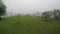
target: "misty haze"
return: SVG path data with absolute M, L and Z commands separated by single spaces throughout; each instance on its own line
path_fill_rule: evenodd
M 0 34 L 60 34 L 60 0 L 0 0 Z
M 7 12 L 9 15 L 12 11 L 14 14 L 18 13 L 22 14 L 26 14 L 29 13 L 29 14 L 38 12 L 42 12 L 46 10 L 47 10 L 60 9 L 60 3 L 59 5 L 60 1 L 60 0 L 6 0 L 4 1 L 7 7 Z

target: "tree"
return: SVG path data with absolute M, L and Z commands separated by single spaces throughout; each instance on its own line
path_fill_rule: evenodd
M 60 19 L 60 11 L 57 9 L 56 8 L 53 12 L 55 20 L 56 19 Z
M 1 21 L 1 16 L 4 15 L 5 15 L 6 11 L 6 7 L 1 0 L 0 1 L 0 19 Z
M 42 13 L 42 17 L 49 18 L 49 13 L 46 11 Z

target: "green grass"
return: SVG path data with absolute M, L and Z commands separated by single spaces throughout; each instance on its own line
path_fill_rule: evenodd
M 20 16 L 15 17 L 17 16 L 13 17 L 6 18 L 0 21 L 0 34 L 60 34 L 60 21 L 52 19 L 49 19 L 47 22 L 46 20 L 48 19 L 38 17 L 34 17 L 26 16 L 22 16 L 18 17 Z

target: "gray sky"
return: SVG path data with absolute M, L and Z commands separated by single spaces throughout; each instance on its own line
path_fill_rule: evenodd
M 43 12 L 45 10 L 51 10 L 56 9 L 60 9 L 60 0 L 5 0 L 5 3 L 7 7 L 7 10 L 8 14 L 12 12 L 15 13 L 19 13 L 24 14 L 29 13 L 33 13 L 38 11 L 39 12 Z

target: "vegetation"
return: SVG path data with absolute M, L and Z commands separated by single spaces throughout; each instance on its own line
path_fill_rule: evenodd
M 1 16 L 4 15 L 5 15 L 6 11 L 6 7 L 1 0 L 0 1 L 0 19 L 1 21 Z
M 0 34 L 60 34 L 60 21 L 55 20 L 53 19 L 49 19 L 37 17 L 33 18 L 35 17 L 25 16 L 16 16 L 14 17 L 10 17 L 0 21 Z
M 48 18 L 52 18 L 59 19 L 60 21 L 60 10 L 59 9 L 55 9 L 52 11 L 46 11 L 42 13 L 42 17 Z
M 4 15 L 6 13 L 6 6 L 2 3 L 2 1 L 0 0 L 0 34 L 60 34 L 60 20 L 55 20 L 50 18 L 51 17 L 53 16 L 54 18 L 56 18 L 56 19 L 60 19 L 60 11 L 59 10 L 55 10 L 52 12 L 51 11 L 47 11 L 47 12 L 42 13 L 42 17 L 38 16 L 37 17 L 32 17 L 32 16 L 26 15 L 26 16 L 20 16 L 20 14 L 18 16 L 12 16 L 4 19 L 4 20 L 1 20 L 1 16 Z M 39 12 L 37 12 L 37 15 L 39 15 Z M 45 18 L 42 18 L 42 17 L 45 17 Z M 49 18 L 49 19 L 48 18 Z

